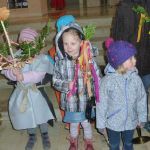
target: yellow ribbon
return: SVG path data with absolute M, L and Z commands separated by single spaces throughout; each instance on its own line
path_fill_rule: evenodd
M 146 18 L 145 14 L 143 14 L 141 13 L 140 17 L 140 21 L 138 27 L 138 31 L 137 42 L 139 42 L 141 37 L 142 28 L 143 24 L 143 22 Z

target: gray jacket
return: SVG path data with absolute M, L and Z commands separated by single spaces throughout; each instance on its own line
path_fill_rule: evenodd
M 105 70 L 106 76 L 103 77 L 100 84 L 100 93 L 101 98 L 100 99 L 100 103 L 96 103 L 96 118 L 97 120 L 96 125 L 98 129 L 108 128 L 113 130 L 115 131 L 119 131 L 130 130 L 135 129 L 138 124 L 138 123 L 142 123 L 147 121 L 147 99 L 144 87 L 136 69 L 131 70 L 133 71 L 128 71 L 127 73 L 123 75 L 119 74 L 109 65 Z

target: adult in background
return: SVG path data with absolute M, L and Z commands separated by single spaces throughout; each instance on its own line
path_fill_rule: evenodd
M 125 40 L 131 43 L 136 46 L 137 50 L 137 66 L 139 73 L 139 74 L 142 78 L 146 91 L 148 94 L 148 89 L 150 86 L 150 33 L 149 35 L 150 27 L 150 23 L 145 23 L 142 25 L 142 29 L 140 39 L 138 43 L 137 40 L 139 28 L 140 18 L 140 12 L 139 14 L 134 11 L 133 12 L 133 7 L 137 5 L 144 7 L 150 17 L 150 0 L 122 0 L 119 4 L 113 21 L 112 24 L 111 37 L 112 37 L 116 40 Z

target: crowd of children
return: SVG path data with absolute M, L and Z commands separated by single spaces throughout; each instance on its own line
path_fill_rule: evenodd
M 122 136 L 123 146 L 123 150 L 133 150 L 133 145 L 132 141 L 135 128 L 142 128 L 147 121 L 147 98 L 144 86 L 140 76 L 138 74 L 138 70 L 136 67 L 136 59 L 135 57 L 138 52 L 135 46 L 123 39 L 116 39 L 108 38 L 105 42 L 108 63 L 106 66 L 103 78 L 101 74 L 101 70 L 94 59 L 94 48 L 86 38 L 82 28 L 76 21 L 72 15 L 66 15 L 59 18 L 56 23 L 57 31 L 55 38 L 55 46 L 48 52 L 53 54 L 52 58 L 47 54 L 40 54 L 35 56 L 31 61 L 27 63 L 21 68 L 13 68 L 4 70 L 0 73 L 4 74 L 9 79 L 13 81 L 17 81 L 15 88 L 9 100 L 9 115 L 14 129 L 19 130 L 27 129 L 29 136 L 25 149 L 28 150 L 32 150 L 36 141 L 36 129 L 39 125 L 43 144 L 43 149 L 46 150 L 50 149 L 50 142 L 48 132 L 48 123 L 53 126 L 53 121 L 56 117 L 52 104 L 46 94 L 43 87 L 45 83 L 52 82 L 52 86 L 56 89 L 57 98 L 60 104 L 61 111 L 63 111 L 63 122 L 69 124 L 69 141 L 70 143 L 69 150 L 78 150 L 78 140 L 80 127 L 82 127 L 84 132 L 84 150 L 94 150 L 92 129 L 90 121 L 92 115 L 96 116 L 96 127 L 100 133 L 108 136 L 109 142 L 110 150 L 120 150 L 120 136 Z M 38 34 L 34 29 L 26 28 L 21 31 L 19 35 L 19 39 L 18 43 L 27 42 L 34 42 Z M 20 49 L 15 55 L 20 55 Z M 91 110 L 96 107 L 96 112 Z

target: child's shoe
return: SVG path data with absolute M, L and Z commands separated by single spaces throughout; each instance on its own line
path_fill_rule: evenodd
M 43 147 L 44 150 L 49 150 L 51 146 L 51 144 L 49 138 L 48 132 L 44 133 L 41 134 L 42 139 Z
M 78 138 L 69 137 L 71 138 L 69 138 L 70 144 L 69 150 L 78 150 Z
M 65 129 L 68 130 L 70 129 L 70 124 L 69 123 L 65 123 Z
M 29 138 L 25 148 L 25 150 L 32 150 L 35 144 L 36 140 L 36 135 L 34 134 L 29 134 Z
M 93 144 L 91 139 L 85 139 L 84 143 L 85 141 L 85 150 L 94 150 Z

